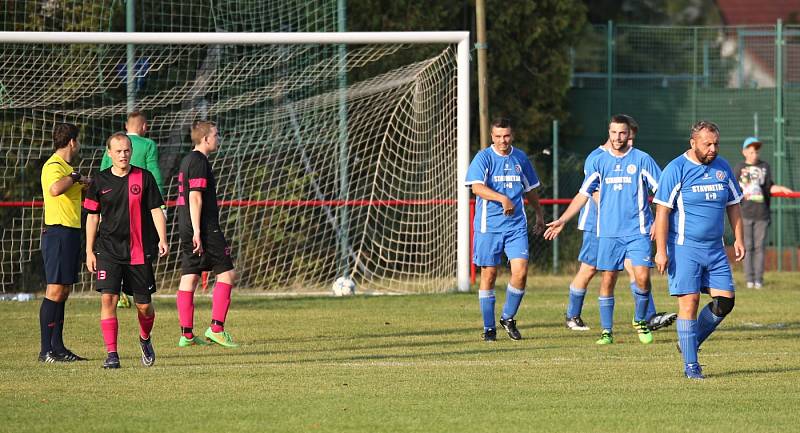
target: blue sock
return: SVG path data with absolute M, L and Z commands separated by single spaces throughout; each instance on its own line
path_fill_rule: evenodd
M 567 318 L 571 318 L 576 317 L 581 315 L 584 300 L 586 293 L 586 289 L 580 289 L 570 286 L 569 295 L 569 302 L 567 307 L 566 314 Z
M 714 315 L 711 310 L 711 305 L 709 302 L 698 315 L 697 324 L 697 344 L 698 348 L 710 335 L 714 331 L 724 318 Z
M 657 314 L 657 313 L 652 293 L 652 288 L 648 293 L 649 301 L 647 311 L 645 316 L 645 320 L 649 320 Z M 635 296 L 635 291 L 638 287 L 634 281 L 630 283 L 631 293 Z
M 598 297 L 599 305 L 601 326 L 603 330 L 611 331 L 613 326 L 613 314 L 615 299 L 612 295 L 611 297 Z
M 495 319 L 494 315 L 495 303 L 495 290 L 479 290 L 479 299 L 484 325 L 484 330 L 495 328 Z
M 519 289 L 515 288 L 510 285 L 507 285 L 506 298 L 502 313 L 501 318 L 505 320 L 513 318 L 517 312 L 519 308 L 522 299 L 526 291 Z
M 641 321 L 646 319 L 646 317 L 649 301 L 649 291 L 645 292 L 644 290 L 639 288 L 633 284 L 632 287 L 635 308 L 634 313 L 634 321 Z
M 677 330 L 679 343 L 684 361 L 687 364 L 698 362 L 697 349 L 698 349 L 697 338 L 697 327 L 698 321 L 696 320 L 683 319 L 677 318 Z

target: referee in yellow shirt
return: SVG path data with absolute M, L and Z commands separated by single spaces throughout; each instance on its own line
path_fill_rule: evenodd
M 63 343 L 63 330 L 65 306 L 72 285 L 78 281 L 81 255 L 81 192 L 90 180 L 74 170 L 70 163 L 79 153 L 78 127 L 68 123 L 58 123 L 53 130 L 53 141 L 55 152 L 44 164 L 41 175 L 41 182 L 44 201 L 45 227 L 42 234 L 41 245 L 47 286 L 45 296 L 40 309 L 41 347 L 38 360 L 45 363 L 85 361 L 86 359 L 71 352 Z

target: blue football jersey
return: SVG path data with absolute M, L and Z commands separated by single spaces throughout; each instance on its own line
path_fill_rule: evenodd
M 597 207 L 593 199 L 590 198 L 587 202 L 581 209 L 578 219 L 578 229 L 584 231 L 596 231 L 597 217 Z M 605 148 L 601 146 L 593 150 L 587 157 L 584 164 L 584 176 L 588 175 L 590 168 L 591 160 L 600 153 L 606 152 Z
M 670 216 L 669 241 L 681 245 L 705 248 L 714 248 L 723 246 L 724 221 L 727 207 L 739 203 L 743 195 L 730 166 L 723 158 L 718 157 L 707 166 L 693 161 L 684 153 L 669 163 L 661 176 L 654 202 L 672 209 Z
M 590 161 L 588 173 L 579 191 L 591 199 L 592 192 L 599 191 L 599 204 L 597 230 L 598 237 L 622 237 L 640 234 L 648 236 L 653 220 L 653 216 L 648 199 L 649 195 L 647 189 L 656 191 L 661 171 L 656 162 L 647 153 L 631 147 L 623 156 L 616 156 L 610 151 L 600 153 Z
M 528 227 L 524 207 L 524 194 L 540 186 L 540 181 L 533 167 L 524 152 L 513 147 L 509 155 L 505 156 L 498 154 L 491 145 L 477 154 L 469 165 L 465 185 L 470 186 L 477 183 L 484 184 L 493 190 L 507 196 L 512 202 L 515 208 L 514 215 L 504 216 L 502 205 L 496 201 L 487 201 L 478 196 L 476 200 L 474 230 L 482 233 L 491 232 L 505 232 Z

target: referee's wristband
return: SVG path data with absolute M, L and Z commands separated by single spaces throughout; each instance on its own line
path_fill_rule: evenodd
M 81 177 L 80 173 L 74 171 L 68 175 L 72 179 L 73 183 L 77 183 L 80 181 Z

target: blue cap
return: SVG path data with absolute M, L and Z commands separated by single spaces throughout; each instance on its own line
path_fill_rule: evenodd
M 748 147 L 752 145 L 756 145 L 756 149 L 760 148 L 762 144 L 758 138 L 754 137 L 749 137 L 744 140 L 742 147 L 742 149 L 746 149 Z

